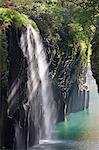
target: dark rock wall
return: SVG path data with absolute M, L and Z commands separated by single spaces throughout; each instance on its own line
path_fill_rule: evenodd
M 7 54 L 6 49 L 7 51 L 6 47 L 7 45 L 6 36 L 4 30 L 1 30 L 0 28 L 0 149 L 3 147 L 4 143 L 5 132 L 4 132 L 6 127 L 7 113 L 7 106 L 8 108 L 7 99 L 7 59 L 6 61 L 7 57 L 6 59 Z
M 92 43 L 92 50 L 91 61 L 91 65 L 93 76 L 96 80 L 96 83 L 98 87 L 98 93 L 99 91 L 99 21 L 98 23 L 98 24 L 96 32 L 93 39 L 91 43 Z M 97 19 L 99 20 L 99 18 Z
M 74 104 L 74 108 L 76 103 L 74 99 L 78 99 L 78 105 L 81 105 L 82 102 L 80 100 L 81 98 L 77 93 L 79 90 L 80 92 L 79 86 L 78 89 L 76 90 L 78 84 L 78 87 L 80 84 L 79 80 L 83 70 L 81 56 L 79 47 L 77 47 L 77 51 L 75 55 L 73 57 L 72 48 L 75 48 L 69 46 L 74 44 L 74 38 L 72 33 L 70 29 L 67 27 L 64 29 L 57 31 L 60 37 L 60 41 L 55 45 L 54 46 L 51 37 L 46 33 L 46 29 L 44 28 L 42 28 L 42 23 L 40 19 L 35 17 L 30 17 L 33 19 L 34 19 L 40 30 L 43 40 L 44 46 L 46 47 L 46 51 L 48 58 L 49 65 L 50 75 L 53 81 L 53 84 L 56 85 L 57 88 L 54 89 L 54 95 L 58 105 L 58 110 L 60 110 L 61 114 L 58 119 L 58 120 L 62 121 L 64 117 L 64 113 L 70 113 L 79 111 L 83 110 L 83 108 L 77 107 L 75 111 L 69 110 L 68 111 L 68 104 L 71 109 L 72 106 L 70 106 Z M 65 54 L 58 57 L 58 51 L 53 57 L 53 51 L 56 50 L 56 46 L 60 54 L 62 52 Z M 70 98 L 73 103 L 71 104 L 70 102 Z M 65 105 L 67 109 L 64 111 Z M 75 95 L 75 98 L 72 96 L 70 95 Z M 56 95 L 62 95 L 57 97 Z M 75 89 L 76 91 L 76 95 L 75 94 Z M 61 115 L 62 118 L 60 118 Z M 61 111 L 60 109 L 61 107 Z
M 35 97 L 33 97 L 33 101 L 32 101 L 28 103 L 27 90 L 27 68 L 28 66 L 26 58 L 23 55 L 22 51 L 20 47 L 20 37 L 22 29 L 23 28 L 17 29 L 13 26 L 12 26 L 8 29 L 7 33 L 8 43 L 8 55 L 9 65 L 8 84 L 8 110 L 7 108 L 8 115 L 6 123 L 6 135 L 4 141 L 4 147 L 7 149 L 24 149 L 24 150 L 38 143 L 39 141 L 40 127 L 43 127 L 43 118 L 41 104 L 41 89 L 40 84 L 35 95 Z
M 20 48 L 20 33 L 18 29 L 17 29 L 13 26 L 11 26 L 7 31 L 8 49 L 8 57 L 9 63 L 8 86 L 8 118 L 6 124 L 7 128 L 6 129 L 6 134 L 4 146 L 8 149 L 12 149 L 16 144 L 15 138 L 16 130 L 15 132 L 16 126 L 20 121 L 20 123 L 21 125 L 24 121 L 25 114 L 22 103 L 23 103 L 27 100 L 26 93 L 26 83 L 27 77 L 26 66 L 26 62 L 23 56 L 22 52 Z M 23 128 L 22 126 L 23 133 L 21 130 L 20 133 L 20 138 L 24 139 L 24 143 L 26 143 L 26 136 L 22 135 L 25 134 L 26 134 L 26 126 L 25 124 Z M 22 148 L 25 146 L 23 145 L 25 144 L 21 143 L 23 147 Z
M 39 100 L 41 95 L 40 90 L 40 85 L 37 91 L 37 92 L 33 102 L 32 101 L 29 105 L 25 104 L 27 103 L 27 83 L 26 85 L 27 79 L 27 62 L 21 50 L 20 45 L 20 38 L 21 30 L 17 29 L 13 26 L 12 26 L 7 30 L 8 48 L 9 72 L 8 77 L 8 92 L 6 92 L 8 95 L 8 116 L 6 120 L 5 135 L 4 142 L 3 146 L 7 149 L 26 149 L 26 148 L 38 143 L 39 139 L 39 135 L 40 125 L 43 131 L 44 130 L 43 125 L 43 118 L 41 104 Z M 56 102 L 58 112 L 57 113 L 58 115 L 57 122 L 64 121 L 64 117 L 65 113 L 69 114 L 70 113 L 80 111 L 84 109 L 84 104 L 85 102 L 81 95 L 79 88 L 79 83 L 80 85 L 79 79 L 82 72 L 82 66 L 80 52 L 79 47 L 76 54 L 77 55 L 72 56 L 72 49 L 68 48 L 67 49 L 66 57 L 58 58 L 53 59 L 50 65 L 50 75 L 52 79 L 53 84 L 54 98 Z M 48 58 L 48 63 L 50 59 L 50 54 L 48 49 L 46 49 L 46 51 Z M 48 44 L 45 37 L 44 45 L 45 43 L 46 48 L 50 47 L 49 46 L 49 42 Z M 68 33 L 66 38 L 68 38 L 69 31 Z M 20 137 L 17 140 L 16 137 Z M 63 41 L 65 39 L 62 39 L 62 43 Z M 56 63 L 55 65 L 54 67 L 54 62 Z M 76 104 L 77 106 L 75 110 L 75 108 Z M 54 74 L 55 72 L 56 70 L 56 74 Z M 78 100 L 81 99 L 81 101 Z

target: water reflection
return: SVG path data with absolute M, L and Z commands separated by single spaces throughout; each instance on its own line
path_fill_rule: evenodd
M 45 143 L 34 147 L 31 149 L 29 150 L 99 150 L 99 145 L 98 141 L 90 141 L 92 142 L 86 141 L 72 141 L 68 140 L 70 141 L 53 141 L 53 145 L 49 140 L 49 143 Z
M 56 126 L 57 135 L 58 139 L 65 139 L 87 140 L 99 140 L 99 96 L 97 92 L 97 87 L 94 78 L 93 79 L 92 74 L 90 69 L 90 65 L 89 64 L 88 71 L 86 77 L 87 80 L 86 81 L 89 87 L 90 93 L 90 100 L 89 109 L 84 111 L 78 112 L 80 113 L 71 114 L 66 117 L 66 123 L 61 123 Z

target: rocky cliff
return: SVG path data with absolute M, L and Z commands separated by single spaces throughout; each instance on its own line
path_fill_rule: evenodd
M 19 148 L 26 149 L 27 145 L 26 136 L 27 138 L 27 127 L 28 127 L 27 122 L 28 112 L 28 107 L 26 115 L 22 104 L 27 102 L 27 92 L 26 88 L 27 76 L 27 64 L 26 60 L 23 56 L 22 49 L 21 51 L 20 44 L 20 36 L 23 29 L 22 30 L 22 25 L 26 24 L 30 24 L 36 29 L 34 30 L 38 30 L 38 29 L 35 23 L 26 16 L 15 11 L 7 9 L 8 8 L 0 8 L 0 37 L 0 148 L 1 150 L 4 146 L 6 149 L 12 149 L 12 146 L 14 149 Z M 29 140 L 30 144 L 35 145 L 33 144 L 36 140 L 36 135 L 38 135 L 39 134 L 35 134 L 34 123 L 32 123 L 32 125 L 31 129 L 32 129 L 34 134 L 30 135 L 32 136 L 32 142 L 30 141 Z M 17 140 L 14 138 L 19 135 L 20 139 L 19 145 L 17 144 Z M 26 121 L 24 125 L 24 122 L 24 117 L 26 117 Z M 20 132 L 16 129 L 20 126 Z
M 97 19 L 97 28 L 93 39 L 91 43 L 92 43 L 92 50 L 91 61 L 91 65 L 93 76 L 96 80 L 96 83 L 98 87 L 98 93 L 99 91 L 99 16 Z
M 42 126 L 43 119 L 41 105 L 40 101 L 36 97 L 36 101 L 33 101 L 32 107 L 23 107 L 27 102 L 27 83 L 26 85 L 27 79 L 27 62 L 23 55 L 22 51 L 20 47 L 20 36 L 22 32 L 26 32 L 24 26 L 22 29 L 22 25 L 27 24 L 32 24 L 35 29 L 38 30 L 34 22 L 30 20 L 25 16 L 18 13 L 14 11 L 13 14 L 9 9 L 1 10 L 0 14 L 2 17 L 1 22 L 2 32 L 7 28 L 5 34 L 5 47 L 1 48 L 3 53 L 5 48 L 6 54 L 2 61 L 7 60 L 4 66 L 5 70 L 0 68 L 1 72 L 0 78 L 5 82 L 1 82 L 0 89 L 0 94 L 1 98 L 0 101 L 2 108 L 4 112 L 0 118 L 0 121 L 1 131 L 0 135 L 1 147 L 6 147 L 7 149 L 18 148 L 24 149 L 38 143 L 39 128 L 39 124 Z M 46 49 L 47 58 L 49 65 L 50 77 L 52 80 L 53 89 L 54 93 L 54 98 L 56 102 L 57 111 L 58 117 L 57 121 L 63 121 L 65 113 L 69 114 L 70 113 L 80 111 L 85 109 L 85 89 L 82 88 L 85 82 L 82 76 L 86 65 L 86 60 L 87 54 L 82 56 L 81 44 L 85 42 L 79 43 L 76 38 L 75 33 L 71 27 L 67 26 L 63 30 L 61 29 L 56 32 L 54 36 L 49 34 L 46 30 L 46 28 L 42 27 L 43 21 L 36 21 L 37 24 L 43 38 L 43 42 Z M 16 138 L 15 140 L 16 135 L 22 139 L 17 140 L 19 144 L 16 148 L 17 142 Z M 38 117 L 38 122 L 35 123 L 35 117 Z M 37 95 L 41 96 L 40 95 L 40 90 L 38 89 Z M 86 52 L 88 51 L 86 46 L 82 48 L 84 48 Z M 31 116 L 31 112 L 35 112 L 33 116 Z M 39 106 L 38 110 L 35 109 Z M 3 138 L 3 143 L 1 140 Z M 3 32 L 1 35 L 2 36 Z M 27 140 L 28 137 L 28 142 Z
M 59 120 L 63 122 L 64 117 L 64 113 L 68 114 L 80 111 L 86 109 L 85 106 L 85 94 L 82 92 L 87 93 L 85 88 L 84 90 L 83 84 L 85 83 L 85 79 L 86 69 L 88 58 L 88 48 L 84 42 L 82 38 L 81 43 L 79 43 L 77 38 L 76 37 L 75 29 L 68 25 L 63 29 L 61 28 L 54 31 L 55 33 L 52 31 L 52 35 L 51 36 L 49 32 L 47 32 L 48 28 L 47 23 L 43 20 L 47 19 L 47 16 L 41 16 L 41 18 L 34 17 L 30 17 L 35 20 L 36 24 L 37 24 L 43 39 L 44 47 L 45 45 L 49 64 L 50 75 L 52 79 L 53 83 L 53 84 L 57 90 L 55 91 L 54 89 L 55 98 L 58 102 L 57 101 L 58 106 L 58 110 L 62 112 L 60 115 L 61 116 Z M 52 28 L 48 30 L 50 30 L 54 30 Z M 56 95 L 62 95 L 58 97 Z M 83 53 L 82 55 L 82 51 L 84 51 Z M 79 28 L 78 31 L 79 33 Z

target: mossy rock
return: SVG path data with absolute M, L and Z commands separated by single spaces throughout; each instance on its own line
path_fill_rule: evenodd
M 33 20 L 29 19 L 28 16 L 24 15 L 25 14 L 20 13 L 17 11 L 6 8 L 0 8 L 0 26 L 4 26 L 2 27 L 6 28 L 11 25 L 13 25 L 17 28 L 23 26 L 21 25 L 31 24 L 35 30 L 39 32 L 38 28 L 36 24 Z
M 2 79 L 1 77 L 0 87 L 6 88 L 8 80 L 7 77 L 8 79 L 8 64 L 9 66 L 8 62 L 9 64 L 8 59 L 8 50 L 7 52 L 8 43 L 7 38 L 6 31 L 10 26 L 14 26 L 16 29 L 21 27 L 23 25 L 31 24 L 36 31 L 39 32 L 38 28 L 36 24 L 33 20 L 28 18 L 29 17 L 25 15 L 21 13 L 20 13 L 17 11 L 6 8 L 0 8 L 0 55 L 1 53 L 0 58 L 1 58 L 0 61 L 1 59 L 0 67 L 1 73 Z

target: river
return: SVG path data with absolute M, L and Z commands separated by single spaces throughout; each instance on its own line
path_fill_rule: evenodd
M 99 95 L 97 91 L 97 86 L 95 81 L 93 77 L 92 78 L 92 73 L 89 64 L 86 77 L 86 81 L 90 91 L 90 96 L 89 109 L 87 110 L 76 113 L 71 114 L 67 116 L 66 117 L 65 121 L 58 124 L 56 126 L 53 132 L 53 139 L 49 140 L 41 141 L 40 144 L 33 147 L 32 150 L 99 150 Z

